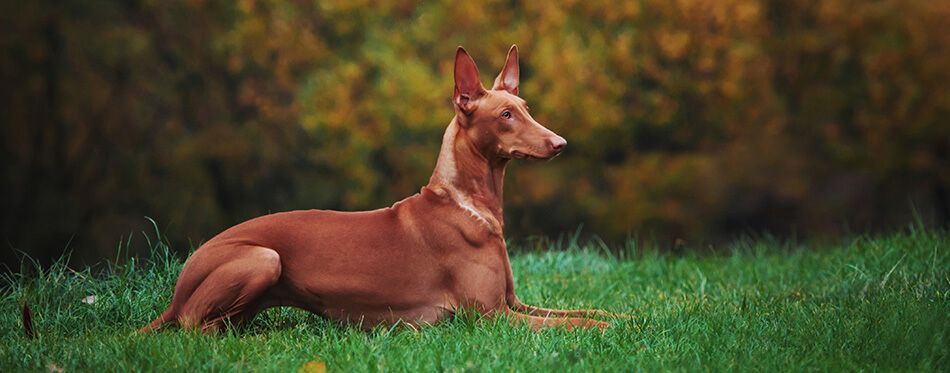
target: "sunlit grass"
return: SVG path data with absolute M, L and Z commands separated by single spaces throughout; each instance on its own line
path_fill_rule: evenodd
M 721 250 L 719 255 L 668 256 L 649 250 L 605 250 L 599 242 L 553 244 L 549 252 L 515 250 L 512 259 L 519 297 L 526 303 L 561 308 L 595 307 L 635 315 L 633 320 L 615 320 L 606 332 L 531 331 L 500 320 L 481 320 L 469 315 L 417 332 L 403 328 L 380 328 L 369 333 L 333 324 L 294 308 L 265 311 L 248 329 L 209 336 L 173 329 L 142 335 L 133 333 L 167 306 L 181 263 L 161 242 L 152 242 L 152 259 L 76 272 L 60 264 L 48 270 L 7 277 L 0 307 L 0 330 L 7 340 L 0 345 L 0 371 L 43 370 L 60 367 L 66 371 L 209 370 L 236 371 L 295 371 L 309 361 L 323 361 L 331 371 L 381 371 L 480 370 L 484 371 L 635 370 L 866 370 L 947 371 L 950 365 L 950 233 L 912 228 L 902 233 L 878 237 L 861 237 L 833 247 L 801 247 L 751 240 Z M 37 339 L 24 339 L 18 305 L 25 300 L 33 308 Z M 89 294 L 97 296 L 93 305 L 81 302 Z

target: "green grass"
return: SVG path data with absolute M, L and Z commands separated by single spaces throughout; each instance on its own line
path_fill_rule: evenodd
M 9 277 L 0 302 L 0 330 L 5 340 L 0 346 L 0 371 L 47 371 L 52 364 L 68 371 L 208 370 L 225 371 L 295 371 L 308 361 L 324 361 L 330 371 L 428 371 L 432 370 L 479 371 L 753 370 L 757 371 L 848 370 L 949 371 L 950 360 L 950 232 L 912 229 L 894 235 L 858 238 L 836 246 L 799 247 L 763 240 L 742 242 L 715 255 L 668 256 L 629 247 L 608 255 L 601 245 L 568 243 L 549 252 L 516 252 L 512 258 L 518 293 L 525 303 L 554 307 L 596 307 L 637 316 L 631 320 L 615 320 L 606 333 L 553 330 L 537 332 L 499 320 L 481 320 L 467 315 L 418 332 L 397 328 L 364 332 L 330 323 L 296 309 L 272 309 L 263 314 L 247 329 L 212 335 L 170 329 L 140 336 L 133 331 L 158 315 L 168 302 L 181 262 L 158 243 L 152 260 L 75 272 L 62 265 L 27 276 Z M 25 299 L 33 309 L 38 338 L 24 339 L 18 308 Z M 92 306 L 80 302 L 88 294 L 98 299 Z

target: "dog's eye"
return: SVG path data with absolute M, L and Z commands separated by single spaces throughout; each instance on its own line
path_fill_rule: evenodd
M 505 111 L 502 113 L 502 117 L 506 119 L 510 119 L 511 117 L 511 112 L 509 111 Z

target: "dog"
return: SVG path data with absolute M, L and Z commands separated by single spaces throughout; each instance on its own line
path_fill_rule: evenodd
M 412 327 L 439 322 L 461 310 L 473 310 L 482 315 L 506 315 L 513 323 L 524 323 L 534 329 L 548 327 L 607 329 L 609 324 L 588 317 L 611 315 L 602 310 L 556 310 L 524 305 L 515 294 L 515 287 L 503 232 L 502 191 L 506 165 L 513 159 L 550 159 L 562 152 L 568 142 L 533 119 L 524 100 L 518 96 L 519 76 L 518 46 L 511 46 L 504 66 L 490 90 L 483 88 L 475 62 L 461 46 L 455 55 L 453 100 L 455 116 L 446 129 L 434 171 L 427 185 L 421 191 L 386 208 L 356 212 L 305 210 L 277 213 L 255 218 L 229 228 L 202 245 L 188 258 L 176 283 L 171 303 L 161 315 L 140 331 L 147 332 L 175 322 L 183 328 L 211 331 L 247 322 L 264 309 L 277 306 L 299 307 L 335 321 L 357 324 L 363 328 L 404 323 Z

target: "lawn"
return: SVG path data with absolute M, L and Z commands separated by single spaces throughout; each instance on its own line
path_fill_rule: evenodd
M 525 303 L 562 308 L 596 307 L 635 316 L 631 319 L 612 320 L 612 327 L 604 332 L 551 330 L 538 332 L 500 320 L 481 320 L 468 314 L 418 332 L 402 328 L 381 328 L 366 332 L 333 324 L 301 311 L 287 308 L 267 310 L 246 329 L 207 335 L 172 328 L 146 335 L 133 333 L 167 306 L 183 258 L 167 254 L 167 247 L 151 238 L 152 258 L 74 271 L 62 265 L 5 278 L 0 308 L 0 371 L 128 371 L 153 370 L 276 371 L 319 370 L 324 364 L 329 371 L 579 371 L 686 370 L 823 371 L 862 370 L 949 371 L 950 362 L 950 233 L 912 227 L 888 236 L 858 237 L 836 244 L 794 245 L 768 240 L 747 240 L 701 254 L 667 255 L 631 244 L 607 250 L 597 241 L 582 243 L 568 239 L 550 244 L 550 252 L 513 248 L 512 262 L 519 296 Z M 37 338 L 25 339 L 18 306 L 25 300 L 32 306 Z

